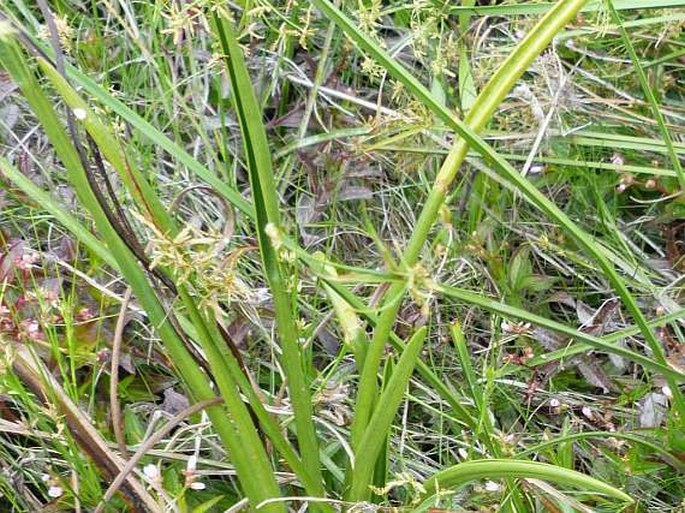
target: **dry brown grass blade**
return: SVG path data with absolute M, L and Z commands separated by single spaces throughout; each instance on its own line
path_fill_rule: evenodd
M 90 457 L 106 479 L 110 480 L 120 473 L 125 466 L 123 460 L 107 446 L 106 442 L 92 425 L 90 421 L 70 398 L 59 383 L 35 354 L 26 345 L 11 345 L 3 341 L 4 349 L 12 352 L 12 370 L 40 400 L 52 405 L 63 415 L 67 426 L 72 436 L 82 450 Z M 128 476 L 121 489 L 122 495 L 128 506 L 128 511 L 135 513 L 156 512 L 161 511 L 160 506 L 139 481 L 132 476 Z
M 115 438 L 121 454 L 124 458 L 128 456 L 122 424 L 121 407 L 118 394 L 119 376 L 119 367 L 122 341 L 125 324 L 126 314 L 131 296 L 132 291 L 129 286 L 126 291 L 124 296 L 116 326 L 112 344 L 112 352 L 110 382 L 110 404 L 112 425 Z
M 101 513 L 106 502 L 111 499 L 120 487 L 125 484 L 131 472 L 146 453 L 165 437 L 175 427 L 182 421 L 206 408 L 222 403 L 222 398 L 216 398 L 200 402 L 190 406 L 177 414 L 158 431 L 157 431 L 140 446 L 136 452 L 121 470 L 114 480 L 111 483 L 101 503 L 99 504 L 94 513 Z

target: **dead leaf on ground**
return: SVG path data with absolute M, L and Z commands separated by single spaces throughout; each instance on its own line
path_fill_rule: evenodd
M 640 409 L 639 424 L 641 428 L 655 428 L 660 426 L 664 420 L 668 404 L 668 398 L 663 394 L 655 392 L 651 392 L 644 397 L 640 402 Z
M 566 293 L 558 293 L 553 296 L 553 301 L 574 308 L 581 325 L 579 331 L 595 336 L 601 336 L 610 328 L 617 328 L 613 323 L 613 319 L 618 310 L 620 303 L 616 298 L 605 301 L 595 312 L 587 304 L 576 300 Z M 590 355 L 577 355 L 562 363 L 558 362 L 551 362 L 543 366 L 538 386 L 547 381 L 564 367 L 575 366 L 590 385 L 602 389 L 604 393 L 618 390 L 598 361 Z M 533 336 L 547 351 L 555 351 L 568 345 L 569 338 L 541 327 L 535 327 L 533 331 Z M 624 367 L 623 359 L 612 361 L 620 370 Z

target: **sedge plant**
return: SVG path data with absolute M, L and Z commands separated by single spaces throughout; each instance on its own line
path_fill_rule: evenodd
M 457 490 L 466 483 L 481 479 L 505 479 L 511 496 L 506 507 L 515 512 L 529 509 L 516 479 L 543 479 L 628 503 L 632 499 L 619 489 L 568 468 L 507 457 L 500 447 L 489 404 L 477 400 L 470 405 L 421 358 L 431 325 L 414 329 L 404 341 L 394 330 L 403 299 L 412 285 L 511 318 L 520 319 L 562 333 L 575 341 L 574 352 L 588 347 L 622 357 L 665 376 L 673 393 L 674 410 L 682 417 L 685 407 L 678 388 L 685 375 L 670 366 L 652 328 L 674 316 L 648 322 L 611 259 L 611 252 L 574 222 L 479 135 L 522 74 L 585 5 L 585 0 L 559 0 L 536 24 L 499 67 L 480 93 L 469 101 L 468 113 L 462 122 L 410 72 L 328 0 L 311 2 L 327 20 L 330 34 L 335 26 L 459 137 L 438 172 L 407 245 L 400 254 L 395 268 L 386 273 L 342 264 L 321 255 L 312 255 L 289 235 L 274 170 L 273 152 L 261 114 L 262 106 L 240 43 L 240 23 L 223 5 L 209 5 L 203 13 L 224 66 L 218 72 L 230 82 L 232 111 L 237 119 L 242 145 L 241 157 L 249 180 L 249 200 L 129 107 L 119 101 L 73 65 L 58 66 L 59 48 L 40 45 L 18 20 L 4 22 L 0 46 L 0 62 L 20 88 L 65 169 L 82 206 L 94 222 L 98 237 L 3 158 L 0 164 L 2 176 L 49 211 L 55 219 L 118 272 L 130 286 L 174 364 L 193 401 L 212 401 L 218 394 L 223 404 L 208 406 L 207 413 L 236 471 L 240 490 L 252 509 L 286 511 L 289 486 L 278 481 L 279 470 L 291 471 L 305 501 L 314 509 L 332 511 L 334 502 L 344 499 L 349 506 L 378 499 L 377 487 L 390 481 L 385 464 L 393 425 L 414 372 L 451 406 L 462 428 L 477 432 L 492 457 L 453 465 L 429 476 L 414 497 L 417 509 L 433 503 L 441 490 Z M 555 321 L 465 290 L 440 284 L 422 274 L 421 255 L 469 150 L 477 152 L 513 190 L 563 229 L 604 272 L 636 324 L 626 332 L 642 334 L 652 352 L 652 358 L 614 343 L 619 337 L 594 336 Z M 183 229 L 164 203 L 163 197 L 138 167 L 133 149 L 124 147 L 91 104 L 106 106 L 213 188 L 248 219 L 259 250 L 261 271 L 273 304 L 277 353 L 293 421 L 283 424 L 269 411 L 271 406 L 225 342 L 216 305 L 201 302 L 201 276 L 192 270 L 182 273 L 166 260 L 153 267 L 121 218 L 115 217 L 93 179 L 90 160 L 103 161 L 115 172 L 143 226 L 162 240 L 182 241 Z M 293 267 L 318 277 L 340 323 L 360 376 L 349 434 L 349 451 L 343 463 L 345 477 L 332 477 L 333 462 L 322 445 L 322 429 L 315 416 L 315 369 L 310 351 L 302 344 L 301 303 Z M 466 379 L 469 398 L 483 397 L 458 322 L 450 331 Z M 372 306 L 345 284 L 350 281 L 383 283 L 380 304 Z M 66 106 L 71 134 L 66 132 L 49 94 L 48 84 Z M 398 358 L 384 359 L 387 341 L 394 347 Z M 207 365 L 204 371 L 197 364 L 196 346 Z M 468 70 L 464 70 L 464 87 L 469 87 Z M 364 322 L 374 330 L 367 338 Z M 462 28 L 470 22 L 463 11 Z

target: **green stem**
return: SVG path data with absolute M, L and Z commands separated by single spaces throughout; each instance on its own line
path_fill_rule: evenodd
M 386 441 L 388 432 L 402 399 L 420 353 L 427 331 L 426 327 L 422 327 L 413 334 L 401 356 L 390 378 L 387 386 L 378 400 L 379 407 L 375 411 L 360 443 L 351 478 L 352 482 L 346 500 L 357 502 L 368 500 L 371 493 L 369 485 L 371 482 L 378 457 Z
M 216 11 L 212 15 L 215 31 L 225 55 L 225 64 L 233 89 L 233 102 L 238 116 L 248 167 L 251 189 L 255 205 L 257 234 L 264 271 L 273 297 L 275 315 L 281 349 L 280 360 L 286 375 L 287 383 L 295 418 L 295 425 L 301 458 L 310 475 L 319 485 L 317 495 L 324 497 L 323 482 L 320 466 L 319 447 L 312 412 L 311 395 L 303 367 L 303 352 L 298 340 L 298 334 L 293 314 L 290 293 L 284 279 L 284 271 L 272 242 L 266 232 L 268 225 L 280 226 L 279 203 L 274 182 L 271 154 L 261 117 L 261 113 L 244 59 L 242 51 L 235 37 L 230 23 Z
M 479 95 L 461 127 L 465 126 L 471 133 L 480 131 L 502 100 L 533 61 L 544 49 L 552 39 L 578 12 L 587 0 L 562 0 L 540 20 L 523 41 L 507 58 Z M 401 261 L 410 268 L 416 264 L 447 193 L 467 153 L 470 141 L 462 136 L 457 142 L 446 158 L 436 178 Z M 370 417 L 374 398 L 377 392 L 377 370 L 383 354 L 383 349 L 396 318 L 400 302 L 383 311 L 373 336 L 361 376 L 352 432 L 353 448 L 358 444 Z M 404 284 L 394 284 L 385 295 L 394 300 L 398 294 L 403 294 Z M 325 12 L 335 8 L 321 0 L 314 0 Z M 411 77 L 414 86 L 423 90 L 423 85 Z M 407 78 L 407 74 L 400 71 L 399 76 Z M 435 103 L 426 90 L 426 95 Z M 450 115 L 449 121 L 454 121 Z

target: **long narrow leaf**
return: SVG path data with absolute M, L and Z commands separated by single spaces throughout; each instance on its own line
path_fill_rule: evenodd
M 399 360 L 385 389 L 378 400 L 379 405 L 370 420 L 369 424 L 359 445 L 352 473 L 352 483 L 348 495 L 348 500 L 355 502 L 368 500 L 370 493 L 370 486 L 376 461 L 381 450 L 388 437 L 390 428 L 406 389 L 408 383 L 420 354 L 427 331 L 426 327 L 421 327 L 409 340 Z
M 636 72 L 644 94 L 647 99 L 652 111 L 652 114 L 658 125 L 665 145 L 673 167 L 676 172 L 681 189 L 681 193 L 685 194 L 685 175 L 671 135 L 667 127 L 664 116 L 661 112 L 658 102 L 646 75 L 641 62 L 637 54 L 629 36 L 616 9 L 612 0 L 607 0 L 607 5 L 612 16 L 619 29 L 620 33 Z
M 395 78 L 401 82 L 461 137 L 444 162 L 423 208 L 402 259 L 410 267 L 415 264 L 449 188 L 470 145 L 492 161 L 505 176 L 513 181 L 524 181 L 516 184 L 532 197 L 536 205 L 549 213 L 557 214 L 567 220 L 561 211 L 519 174 L 476 134 L 500 101 L 537 55 L 544 49 L 551 39 L 584 4 L 585 0 L 562 0 L 537 24 L 512 54 L 508 57 L 477 99 L 468 119 L 468 124 L 457 119 L 408 71 L 370 38 L 366 37 L 340 10 L 327 0 L 313 0 L 314 4 L 341 27 L 344 32 L 362 49 L 368 52 Z M 366 365 L 362 373 L 352 434 L 353 447 L 358 442 L 371 414 L 376 388 L 376 370 L 382 356 L 384 346 L 399 308 L 399 303 L 392 308 L 387 309 L 381 316 L 367 355 Z M 388 297 L 394 298 L 402 292 L 402 285 L 395 285 L 388 293 Z
M 501 459 L 493 460 L 479 460 L 462 463 L 437 473 L 425 482 L 424 486 L 428 494 L 433 494 L 441 490 L 454 490 L 472 481 L 480 479 L 494 479 L 507 477 L 522 478 L 532 478 L 556 482 L 565 486 L 574 486 L 585 490 L 603 494 L 628 503 L 634 503 L 633 499 L 625 493 L 601 481 L 572 470 L 538 462 Z
M 86 229 L 68 212 L 45 192 L 37 187 L 23 174 L 3 158 L 0 158 L 0 175 L 5 177 L 39 205 L 48 212 L 75 236 L 82 243 L 111 267 L 118 272 L 118 264 L 103 242 L 96 238 Z M 264 407 L 261 399 L 256 394 L 252 384 L 237 366 L 228 347 L 224 343 L 227 364 L 232 376 L 239 386 L 259 420 L 260 426 L 276 449 L 283 457 L 287 464 L 298 476 L 307 488 L 313 489 L 314 485 L 307 482 L 308 473 L 304 469 L 298 455 L 294 451 L 282 434 L 281 429 Z M 198 339 L 197 327 L 180 314 L 178 318 L 180 324 L 192 338 Z M 213 340 L 221 340 L 221 335 L 213 335 Z
M 186 349 L 183 342 L 169 321 L 167 313 L 148 282 L 145 273 L 129 249 L 112 227 L 92 191 L 78 155 L 50 104 L 29 68 L 14 39 L 5 34 L 0 39 L 0 61 L 18 85 L 29 103 L 41 121 L 48 137 L 67 170 L 71 182 L 81 202 L 92 215 L 98 229 L 127 281 L 157 330 L 194 399 L 198 401 L 210 399 L 215 396 L 206 377 L 199 368 Z M 278 495 L 279 491 L 268 461 L 254 430 L 244 435 L 253 438 L 254 450 L 245 451 L 246 439 L 242 438 L 223 407 L 217 406 L 207 410 L 218 434 L 229 449 L 241 482 L 248 497 L 256 504 Z M 284 509 L 282 505 L 273 503 L 267 509 L 281 513 Z
M 521 319 L 566 335 L 573 339 L 580 340 L 593 348 L 624 357 L 658 373 L 662 373 L 672 379 L 680 382 L 685 381 L 685 375 L 666 365 L 656 362 L 648 357 L 630 350 L 617 344 L 612 344 L 594 336 L 580 332 L 575 329 L 547 318 L 495 301 L 485 296 L 466 290 L 444 286 L 436 286 L 436 290 L 446 295 L 506 316 Z
M 310 475 L 311 482 L 320 483 L 315 492 L 319 497 L 324 495 L 320 468 L 318 442 L 312 415 L 311 395 L 304 373 L 301 348 L 297 339 L 297 332 L 291 308 L 292 306 L 277 253 L 267 233 L 267 226 L 279 226 L 280 219 L 269 146 L 260 114 L 261 110 L 255 96 L 241 49 L 235 38 L 231 24 L 219 12 L 213 12 L 213 27 L 225 55 L 225 64 L 233 89 L 233 101 L 239 120 L 256 214 L 257 233 L 262 261 L 274 302 L 276 320 L 281 348 L 281 361 L 286 374 L 293 409 L 301 458 Z

